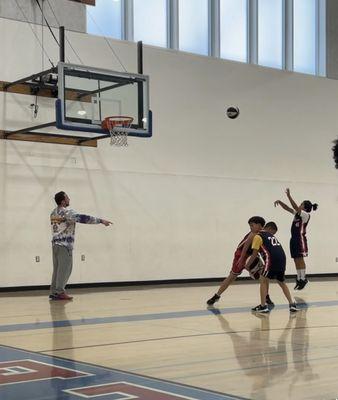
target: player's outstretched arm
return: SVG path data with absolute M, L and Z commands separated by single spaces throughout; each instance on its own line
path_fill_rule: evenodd
M 257 249 L 253 249 L 252 253 L 248 260 L 246 264 L 246 269 L 248 269 L 249 270 L 251 265 L 252 265 L 255 260 L 256 259 L 258 254 L 258 250 Z
M 263 243 L 263 241 L 260 235 L 259 234 L 255 234 L 253 238 L 251 247 L 252 251 L 252 253 L 248 260 L 246 264 L 246 269 L 248 269 L 249 270 L 251 266 L 254 262 L 257 257 L 259 251 Z
M 295 202 L 290 193 L 290 189 L 288 188 L 286 188 L 285 192 L 290 202 L 290 203 L 295 211 L 298 212 L 299 212 L 300 208 L 296 202 Z
M 113 223 L 110 222 L 110 221 L 92 216 L 84 214 L 77 213 L 77 212 L 71 209 L 65 213 L 65 218 L 74 222 L 85 224 L 105 224 L 103 225 L 108 226 Z
M 237 265 L 241 268 L 244 264 L 247 258 L 247 252 L 251 246 L 253 238 L 255 235 L 255 234 L 251 232 L 248 236 L 243 246 L 240 258 L 239 259 Z
M 274 205 L 275 207 L 280 206 L 285 210 L 293 214 L 294 214 L 294 210 L 290 207 L 280 200 L 276 200 L 274 203 Z

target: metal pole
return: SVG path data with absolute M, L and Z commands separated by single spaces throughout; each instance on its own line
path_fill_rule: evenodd
M 144 119 L 142 103 L 143 105 L 143 83 L 141 82 L 139 83 L 138 84 L 138 126 L 142 128 L 143 128 L 143 117 Z M 140 42 L 137 42 L 137 56 L 138 72 L 139 74 L 143 74 L 143 45 L 142 41 L 138 41 Z
M 143 45 L 142 41 L 138 41 L 137 44 L 137 54 L 138 72 L 139 74 L 143 74 Z
M 293 0 L 284 0 L 283 15 L 283 27 L 284 31 L 283 44 L 283 68 L 288 71 L 293 71 L 293 41 L 294 35 L 293 28 L 294 24 L 293 17 Z
M 247 62 L 251 64 L 258 64 L 258 0 L 248 0 L 247 5 L 247 11 L 248 9 L 247 18 L 248 22 L 247 39 Z
M 60 62 L 65 62 L 65 28 L 64 26 L 60 26 L 59 28 L 59 32 L 60 54 Z

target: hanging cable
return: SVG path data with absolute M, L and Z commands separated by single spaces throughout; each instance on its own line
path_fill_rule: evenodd
M 127 70 L 120 59 L 117 54 L 114 50 L 109 41 L 103 33 L 100 27 L 96 22 L 94 18 L 92 16 L 89 10 L 87 10 L 88 14 L 101 34 L 101 35 L 104 39 L 114 55 L 125 72 L 129 72 Z
M 44 17 L 43 4 L 43 0 L 42 1 L 42 8 L 40 7 L 41 11 L 41 17 L 42 15 L 41 22 L 41 35 L 42 51 L 41 58 L 42 64 L 41 69 L 43 72 L 44 68 Z M 36 0 L 39 6 L 41 6 L 40 5 L 38 1 L 39 0 Z
M 27 17 L 19 4 L 17 0 L 14 0 L 17 6 L 24 18 L 24 19 L 28 24 L 41 48 L 44 54 L 45 54 L 49 61 L 53 68 L 54 67 L 55 67 L 54 63 L 51 60 L 48 54 L 44 48 L 39 38 L 33 28 Z
M 70 47 L 82 65 L 84 65 L 83 61 L 82 60 L 73 47 L 71 43 L 65 34 L 65 38 Z M 47 0 L 47 2 L 57 23 L 58 25 L 59 27 L 60 25 L 60 23 L 56 15 L 52 6 L 51 5 L 49 0 Z M 68 58 L 67 57 L 67 61 L 70 62 Z
M 48 22 L 48 21 L 44 15 L 43 9 L 40 4 L 39 1 L 40 0 L 36 0 L 37 4 L 41 11 L 42 15 L 43 18 L 47 26 L 48 27 L 51 34 L 58 45 L 59 47 L 59 43 L 58 40 L 55 35 L 49 23 Z M 42 0 L 42 5 L 44 4 Z
M 114 55 L 125 72 L 127 72 L 127 70 L 120 59 L 108 40 L 103 34 L 100 28 L 97 24 L 96 22 L 89 11 L 90 10 L 87 10 L 90 17 L 101 33 L 104 39 L 109 47 L 111 51 Z M 78 54 L 73 47 L 66 35 L 65 34 L 65 38 L 70 47 L 82 65 L 84 65 L 84 63 Z M 53 15 L 59 26 L 60 26 L 60 23 L 49 0 L 46 0 Z M 66 60 L 69 62 L 69 59 Z

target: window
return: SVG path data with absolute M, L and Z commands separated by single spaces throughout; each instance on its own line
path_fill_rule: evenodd
M 282 0 L 259 0 L 258 5 L 258 64 L 269 67 L 279 68 L 283 68 L 283 47 L 282 43 L 283 39 L 283 29 L 282 25 L 283 19 L 283 4 Z
M 297 72 L 312 74 L 323 73 L 325 66 L 325 11 L 324 0 L 294 0 L 290 2 L 283 0 L 219 0 L 219 9 L 216 0 L 213 8 L 213 0 L 179 0 L 172 2 L 168 0 L 96 0 L 96 7 L 87 6 L 87 32 L 91 34 L 102 35 L 122 40 L 123 35 L 122 30 L 126 30 L 126 36 L 137 41 L 141 40 L 146 44 L 164 47 L 171 46 L 188 52 L 204 55 L 209 55 L 209 33 L 216 41 L 210 45 L 212 50 L 222 58 L 242 62 L 254 62 L 267 67 L 292 69 Z M 167 30 L 173 28 L 173 33 Z M 213 21 L 214 16 L 219 20 Z
M 220 0 L 220 54 L 222 58 L 245 62 L 247 59 L 247 0 Z
M 312 74 L 316 74 L 316 0 L 294 0 L 294 71 Z
M 87 33 L 112 37 L 118 39 L 122 39 L 121 22 L 121 0 L 96 0 L 96 6 L 87 6 Z
M 179 0 L 179 49 L 190 52 L 199 54 L 208 55 L 208 0 Z
M 137 41 L 141 40 L 145 43 L 152 45 L 163 47 L 167 47 L 166 8 L 166 0 L 134 0 L 134 40 Z

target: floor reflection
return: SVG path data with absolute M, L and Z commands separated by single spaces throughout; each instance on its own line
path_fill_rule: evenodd
M 307 316 L 308 308 L 306 303 L 303 299 L 298 297 L 299 298 L 295 298 L 296 302 L 303 305 L 302 309 L 298 311 L 294 319 L 293 327 L 291 335 L 291 341 L 293 362 L 295 371 L 289 383 L 289 388 L 288 393 L 290 397 L 293 393 L 296 385 L 303 381 L 308 382 L 314 380 L 319 379 L 319 374 L 314 373 L 308 358 L 309 342 L 309 331 L 307 328 Z
M 65 301 L 50 301 L 50 311 L 53 329 L 52 351 L 56 351 L 54 350 L 68 349 L 72 352 L 73 344 L 73 329 L 70 321 L 67 315 L 66 310 L 70 303 Z
M 71 361 L 73 360 L 73 329 L 72 327 L 66 311 L 67 307 L 70 303 L 65 301 L 50 301 L 50 310 L 52 325 L 52 346 L 48 353 L 53 356 L 58 357 L 58 350 L 67 349 L 67 359 Z M 49 391 L 57 397 L 60 387 L 58 379 L 50 379 L 50 386 Z M 77 369 L 74 363 L 70 363 L 68 368 L 75 370 Z M 58 364 L 57 360 L 53 358 L 53 365 Z M 64 383 L 66 389 L 68 385 L 67 379 Z
M 231 340 L 235 355 L 241 370 L 251 380 L 251 398 L 263 400 L 271 398 L 267 389 L 280 382 L 293 364 L 294 368 L 290 373 L 291 380 L 288 378 L 288 386 L 289 398 L 292 397 L 293 386 L 297 384 L 300 380 L 311 380 L 317 377 L 313 372 L 308 359 L 309 337 L 306 322 L 306 317 L 307 309 L 306 304 L 302 299 L 297 300 L 302 303 L 302 309 L 296 313 L 290 315 L 282 329 L 270 329 L 270 315 L 251 314 L 249 318 L 257 318 L 259 324 L 249 332 L 247 331 L 241 332 L 231 327 L 229 320 L 217 308 L 208 308 L 215 315 L 219 322 L 223 331 L 229 334 L 227 337 Z M 276 337 L 276 331 L 280 333 Z

